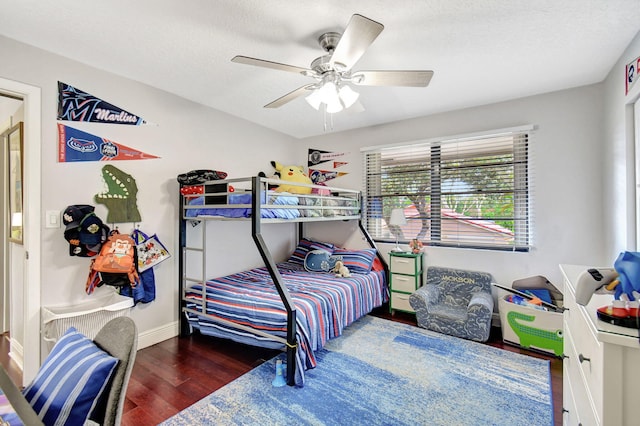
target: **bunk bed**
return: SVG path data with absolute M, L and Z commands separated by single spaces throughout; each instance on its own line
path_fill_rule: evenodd
M 304 371 L 316 365 L 314 352 L 322 348 L 327 340 L 341 335 L 344 328 L 388 300 L 387 265 L 361 222 L 361 196 L 358 191 L 307 184 L 295 184 L 308 189 L 309 194 L 295 194 L 279 192 L 273 188 L 286 182 L 254 175 L 255 177 L 209 181 L 181 191 L 180 204 L 180 251 L 179 255 L 180 295 L 180 333 L 184 336 L 198 329 L 201 334 L 225 338 L 250 345 L 280 349 L 286 351 L 287 385 L 304 385 Z M 217 278 L 209 278 L 206 263 L 207 227 L 210 222 L 242 219 L 251 223 L 251 235 L 265 266 Z M 303 236 L 305 222 L 357 220 L 360 230 L 372 249 L 346 250 L 329 243 L 311 240 Z M 262 224 L 285 223 L 297 224 L 298 244 L 290 258 L 283 262 L 275 263 L 262 235 Z M 350 277 L 338 277 L 322 262 L 312 268 L 305 264 L 306 254 L 310 253 L 342 260 L 353 270 Z M 203 225 L 201 244 L 187 242 L 187 226 Z M 201 256 L 199 277 L 194 277 L 186 261 L 194 253 Z

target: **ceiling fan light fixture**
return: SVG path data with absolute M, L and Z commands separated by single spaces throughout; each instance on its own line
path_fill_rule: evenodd
M 339 97 L 338 92 L 336 84 L 332 80 L 328 80 L 323 82 L 322 86 L 318 90 L 320 94 L 321 98 L 324 103 L 328 104 L 335 101 Z
M 348 85 L 343 85 L 339 90 L 339 96 L 345 108 L 349 108 L 356 102 L 359 97 L 359 93 L 355 91 Z
M 309 105 L 313 107 L 315 110 L 319 110 L 322 101 L 319 89 L 314 89 L 309 95 L 305 97 L 305 99 Z
M 359 97 L 359 93 L 355 91 L 349 86 L 344 83 L 334 74 L 325 76 L 319 86 L 310 93 L 305 99 L 314 109 L 319 110 L 321 104 L 325 104 L 325 111 L 329 113 L 336 113 L 352 106 Z
M 346 108 L 363 109 L 357 102 L 359 94 L 351 88 L 359 85 L 368 86 L 427 87 L 433 75 L 433 71 L 423 70 L 371 70 L 365 71 L 351 70 L 385 27 L 382 24 L 359 14 L 353 14 L 342 33 L 328 32 L 321 35 L 318 40 L 320 46 L 326 53 L 313 60 L 310 67 L 300 67 L 262 59 L 239 55 L 232 58 L 232 62 L 289 72 L 313 78 L 316 82 L 302 86 L 265 105 L 264 108 L 277 108 L 300 97 L 305 97 L 308 103 L 317 111 L 324 104 L 323 112 L 336 113 Z
M 343 106 L 339 98 L 336 95 L 336 98 L 332 99 L 330 102 L 326 103 L 326 111 L 329 113 L 335 113 L 339 112 L 343 110 Z

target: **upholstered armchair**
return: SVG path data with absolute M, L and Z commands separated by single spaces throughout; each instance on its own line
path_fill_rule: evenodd
M 410 296 L 409 300 L 411 307 L 415 310 L 418 326 L 438 332 L 462 338 L 483 342 L 488 340 L 491 324 L 494 303 L 491 290 L 492 275 L 488 273 L 440 267 L 428 267 L 426 275 L 426 283 Z
M 127 388 L 136 356 L 138 337 L 137 326 L 131 318 L 124 316 L 112 319 L 100 329 L 92 341 L 73 328 L 68 329 L 57 341 L 32 382 L 21 392 L 4 371 L 0 367 L 0 387 L 24 424 L 31 425 L 45 425 L 56 424 L 120 426 Z

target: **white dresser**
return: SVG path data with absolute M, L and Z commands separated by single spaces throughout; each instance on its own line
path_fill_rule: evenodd
M 638 336 L 638 330 L 616 326 L 598 320 L 596 312 L 597 308 L 610 304 L 613 299 L 612 295 L 593 295 L 588 307 L 577 305 L 575 301 L 575 287 L 579 274 L 591 267 L 579 265 L 563 265 L 559 266 L 563 275 L 563 283 L 564 305 L 567 309 L 564 313 L 563 409 L 563 425 L 640 425 L 640 342 Z

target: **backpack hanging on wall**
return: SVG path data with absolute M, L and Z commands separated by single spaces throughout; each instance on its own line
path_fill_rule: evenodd
M 143 270 L 138 268 L 140 280 L 140 285 L 133 287 L 129 284 L 120 287 L 120 293 L 121 295 L 133 298 L 135 305 L 139 302 L 144 303 L 148 303 L 155 300 L 156 291 L 155 282 L 155 277 L 153 267 L 148 268 Z M 149 238 L 146 234 L 138 229 L 136 229 L 131 235 L 132 238 L 137 245 L 138 246 Z M 139 259 L 138 266 L 141 262 L 141 259 Z M 140 254 L 137 248 L 136 253 Z
M 119 287 L 127 285 L 134 287 L 138 285 L 140 280 L 137 270 L 137 256 L 135 243 L 129 235 L 123 234 L 113 231 L 105 243 L 103 244 L 99 254 L 91 261 L 90 270 L 86 285 L 86 290 L 87 294 L 91 294 L 95 288 L 104 284 Z

